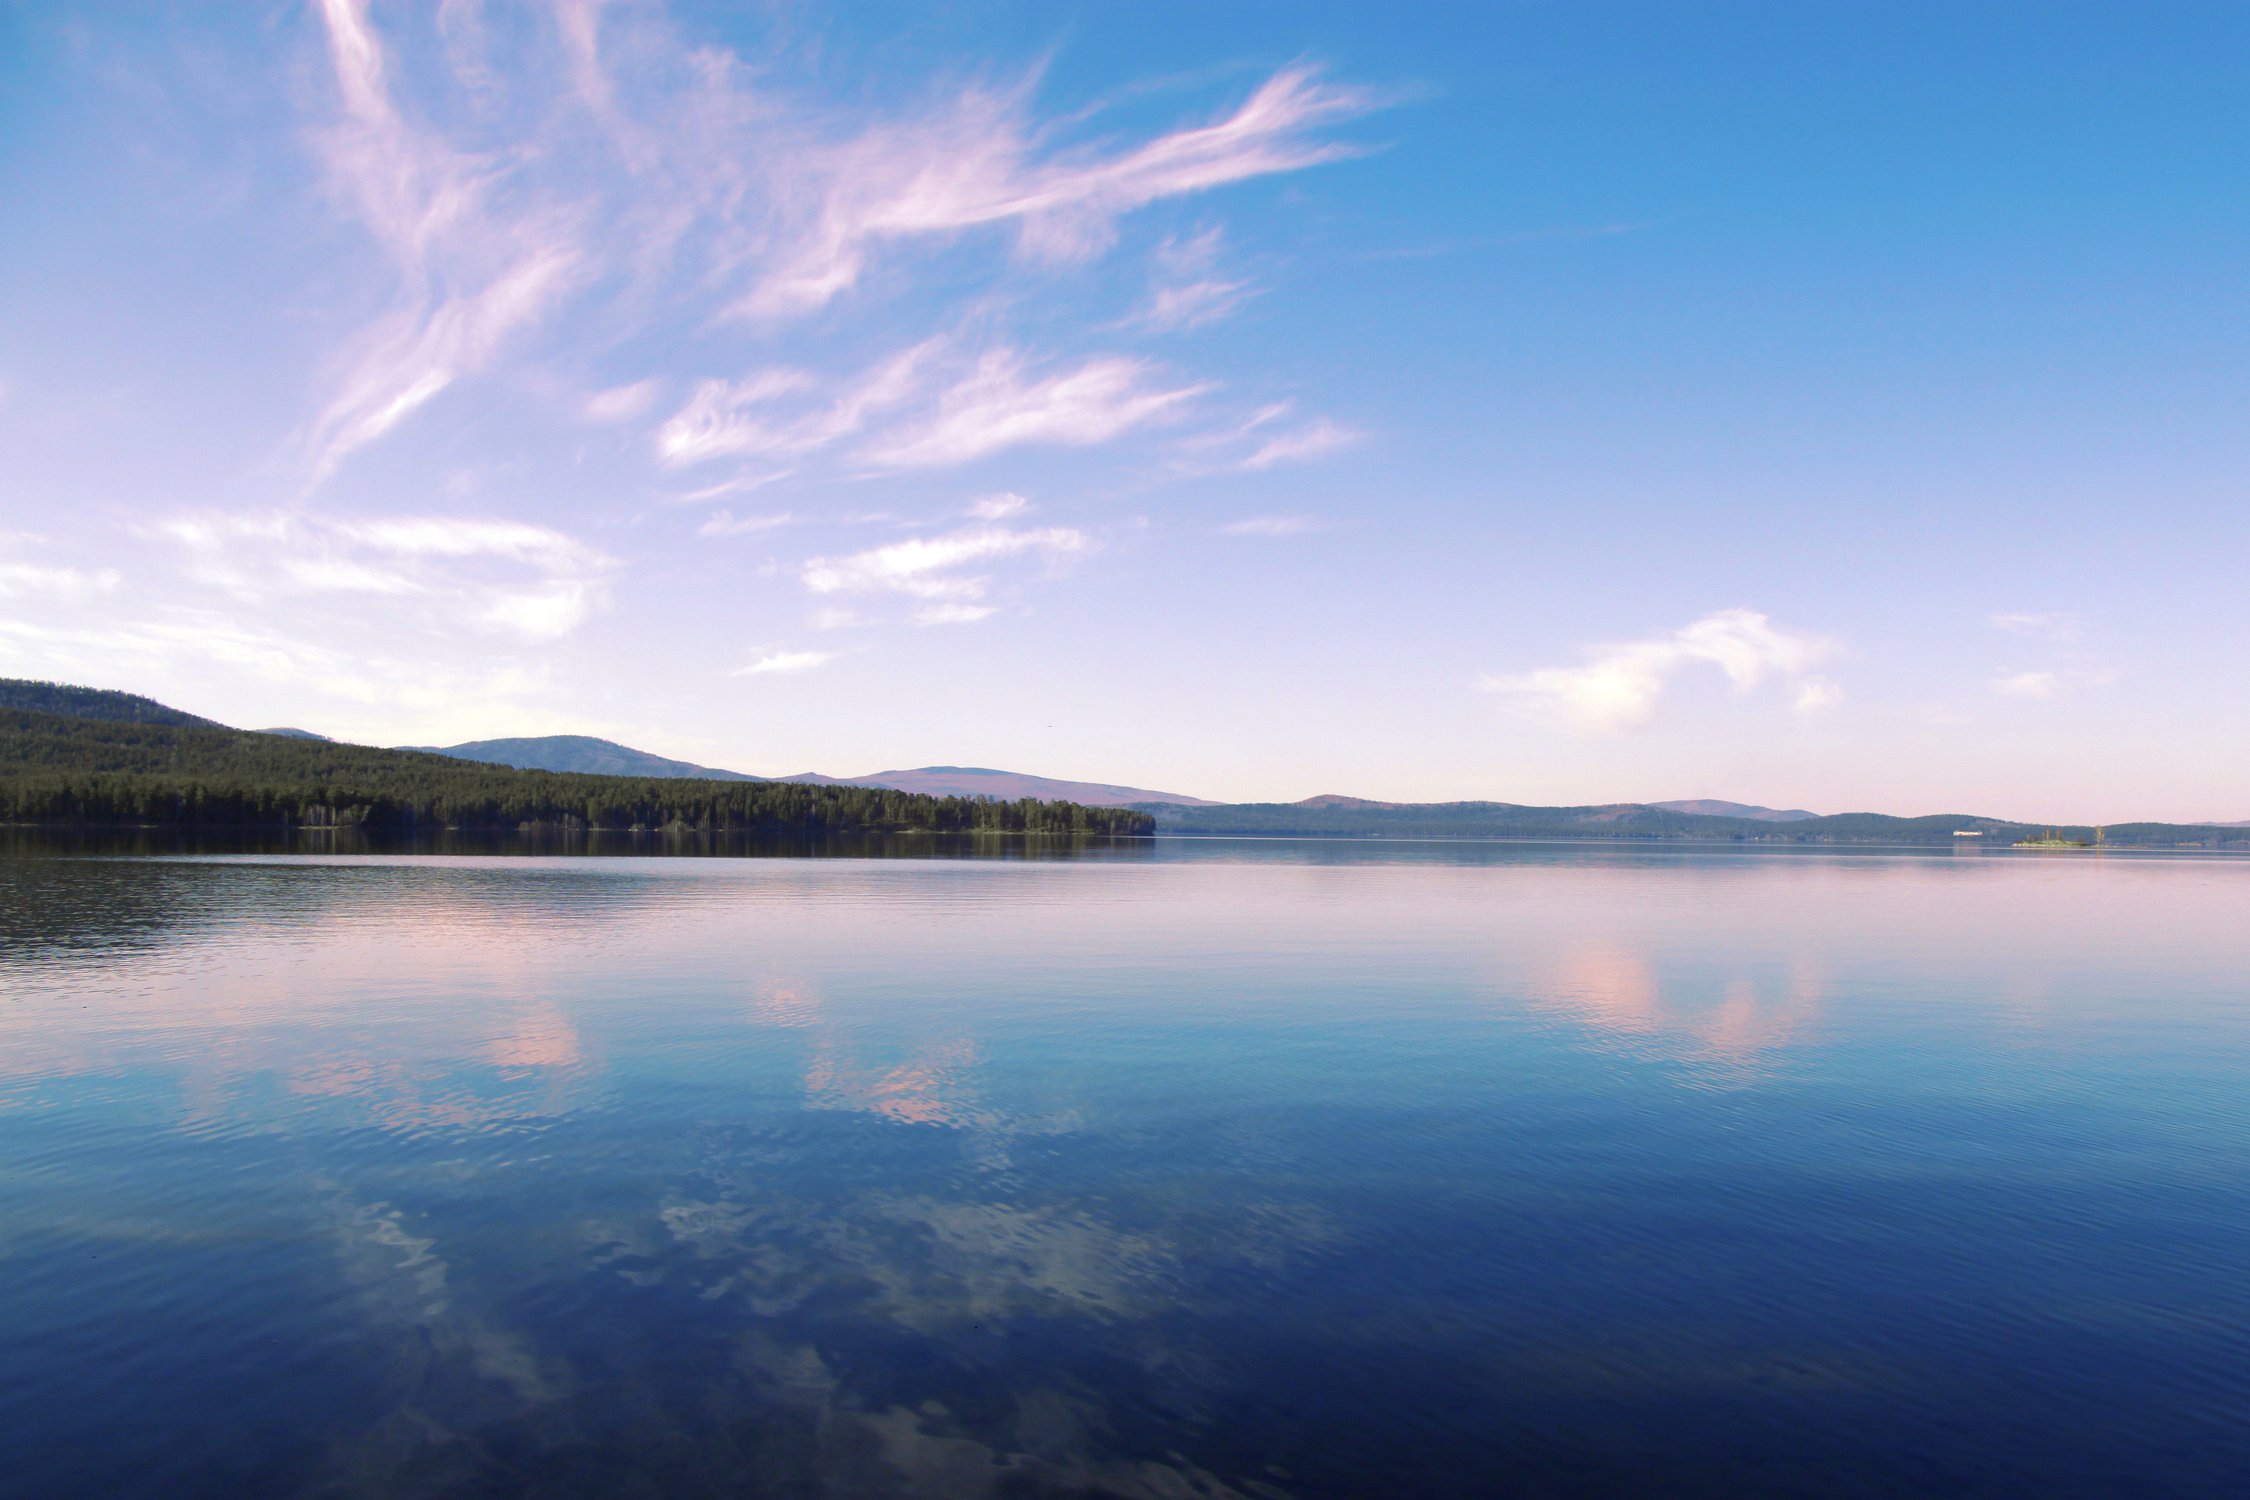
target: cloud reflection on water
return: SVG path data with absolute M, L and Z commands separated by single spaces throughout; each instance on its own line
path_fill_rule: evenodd
M 249 1293 L 235 1249 L 182 1272 L 183 1301 L 229 1288 L 259 1334 L 315 1323 L 351 1354 L 347 1411 L 306 1490 L 377 1495 L 715 1490 L 751 1471 L 781 1494 L 1273 1496 L 1297 1483 L 1265 1471 L 1290 1392 L 1330 1401 L 1314 1444 L 1343 1450 L 1339 1410 L 1472 1449 L 1479 1433 L 1435 1414 L 1455 1399 L 1480 1422 L 1605 1421 L 1675 1403 L 1892 1399 L 1929 1386 L 1826 1271 L 1848 1261 L 1880 1285 L 1896 1262 L 1879 1179 L 1835 1176 L 1856 1125 L 1789 1111 L 1759 1085 L 1832 1054 L 1840 1032 L 1920 1065 L 1919 1039 L 2009 1017 L 2026 984 L 2052 994 L 2050 1054 L 2106 1036 L 2069 1009 L 2095 920 L 2207 929 L 2202 952 L 2239 951 L 2238 910 L 2185 880 L 2093 891 L 2080 870 L 1964 880 L 1922 869 L 1740 863 L 1681 873 L 1644 860 L 1538 858 L 1517 866 L 1312 864 L 1083 867 L 833 864 L 714 868 L 161 866 L 200 881 L 167 939 L 138 917 L 115 947 L 83 921 L 69 941 L 0 952 L 0 1125 L 73 1110 L 149 1154 L 109 1153 L 123 1187 L 107 1202 L 38 1161 L 51 1231 L 76 1266 L 163 1221 L 179 1247 L 220 1247 L 245 1182 L 273 1190 L 254 1237 L 314 1262 Z M 1780 1276 L 1733 1284 L 1734 1226 L 1753 1221 Z M 213 1207 L 151 1203 L 150 1179 L 184 1162 Z M 74 912 L 149 866 L 81 866 Z M 1819 1160 L 1799 1160 L 1790 1130 L 1735 1131 L 1733 1121 L 1770 1117 L 1826 1136 Z M 1316 1493 L 1382 1493 L 1366 1470 Z M 2208 983 L 2173 1013 L 2220 1015 Z M 1682 1080 L 1739 1091 L 1719 1102 L 1670 1086 Z M 1867 1097 L 1867 1075 L 1844 1072 L 1839 1097 Z M 1794 1245 L 1822 1268 L 1789 1280 Z M 1917 1315 L 1893 1285 L 1885 1319 Z M 1985 1078 L 1952 1107 L 1984 1108 Z
M 1721 978 L 1703 972 L 1665 976 L 1650 956 L 1619 947 L 1603 946 L 1567 951 L 1551 962 L 1529 993 L 1533 1005 L 1571 1020 L 1612 1045 L 1693 1065 L 1744 1082 L 1771 1068 L 1779 1054 L 1806 1038 L 1817 1026 L 1828 987 L 1818 967 L 1806 957 L 1790 961 L 1785 973 L 1739 973 Z

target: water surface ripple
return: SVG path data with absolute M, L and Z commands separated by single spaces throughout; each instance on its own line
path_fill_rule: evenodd
M 1601 1496 L 2239 1496 L 2250 1485 L 2250 864 L 2217 859 L 1161 842 L 1046 858 L 94 857 L 15 846 L 0 867 L 0 1488 L 24 1496 Z

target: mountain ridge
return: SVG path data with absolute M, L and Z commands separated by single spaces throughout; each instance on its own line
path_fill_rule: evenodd
M 475 740 L 449 746 L 404 746 L 396 748 L 486 764 L 563 773 L 729 781 L 765 781 L 773 779 L 677 760 L 590 735 L 553 735 Z
M 1641 804 L 1663 810 L 1709 816 L 1737 817 L 1760 821 L 1786 822 L 1812 819 L 1821 815 L 1802 809 L 1778 809 L 1717 799 L 1687 799 Z
M 1073 802 L 1086 807 L 1136 809 L 1153 814 L 1158 831 L 1332 837 L 1541 837 L 1712 838 L 1807 842 L 1903 841 L 1942 844 L 1963 830 L 1994 839 L 2032 836 L 2048 825 L 1956 814 L 1904 818 L 1872 813 L 1829 815 L 1709 799 L 1546 808 L 1496 801 L 1404 803 L 1326 793 L 1291 803 L 1223 803 L 1116 784 L 1065 780 L 983 767 L 935 765 L 840 779 L 813 772 L 771 778 L 697 765 L 589 736 L 545 736 L 473 741 L 450 747 L 401 747 L 395 752 L 532 771 L 622 779 L 794 784 L 837 789 L 893 790 L 925 796 Z M 293 742 L 343 755 L 372 747 L 351 746 L 302 729 L 237 730 L 137 694 L 25 679 L 0 679 L 0 709 L 119 724 L 207 729 Z M 2111 843 L 2152 836 L 2168 844 L 2232 847 L 2250 843 L 2250 822 L 2213 822 L 2110 824 Z M 2061 825 L 2066 836 L 2091 838 L 2091 826 Z
M 879 786 L 928 795 L 990 796 L 998 800 L 1018 800 L 1024 797 L 1067 800 L 1087 806 L 1129 807 L 1140 806 L 1216 806 L 1206 799 L 1115 784 L 1047 777 L 982 767 L 937 765 L 879 772 L 834 783 L 874 787 Z

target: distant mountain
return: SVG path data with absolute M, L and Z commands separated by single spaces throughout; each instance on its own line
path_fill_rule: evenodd
M 257 730 L 253 732 L 291 738 L 330 743 L 336 743 L 331 737 L 303 729 L 290 727 L 275 727 Z
M 1787 822 L 1813 819 L 1821 815 L 1801 809 L 1782 810 L 1715 799 L 1694 799 L 1690 800 L 1655 802 L 1644 805 L 1662 810 L 1704 816 L 1734 817 L 1759 821 Z
M 1545 807 L 1493 802 L 1390 804 L 1329 795 L 1299 803 L 1178 806 L 1154 809 L 1159 833 L 1340 838 L 1535 840 L 1569 839 L 1682 840 L 1817 844 L 1892 844 L 2000 849 L 2043 832 L 2038 826 L 1964 814 L 1905 817 L 1859 813 L 1783 819 L 1703 815 L 1643 803 Z M 2250 845 L 2250 835 L 2218 825 L 2110 824 L 2105 833 L 2111 846 L 2241 848 Z M 2092 827 L 2056 829 L 2067 838 L 2092 841 Z M 1961 832 L 1975 832 L 1980 838 L 1955 842 Z
M 728 781 L 760 781 L 768 779 L 674 760 L 603 739 L 584 736 L 560 735 L 475 741 L 444 747 L 414 746 L 400 747 L 457 759 L 530 770 L 650 778 L 673 778 Z
M 122 692 L 19 679 L 0 679 L 0 709 L 56 714 L 72 718 L 121 723 L 223 728 L 216 722 L 169 707 L 147 697 Z
M 1120 785 L 1065 780 L 987 768 L 952 766 L 930 766 L 875 773 L 841 781 L 811 773 L 783 779 L 821 784 L 882 787 L 928 795 L 986 797 L 1009 802 L 1027 797 L 1043 800 L 1066 800 L 1087 806 L 1163 805 L 1197 807 L 1218 805 L 1199 798 Z

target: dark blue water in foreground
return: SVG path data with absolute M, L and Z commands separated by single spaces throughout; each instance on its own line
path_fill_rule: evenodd
M 14 1496 L 1404 1496 L 1526 1495 L 2213 1496 L 2250 1494 L 2250 860 L 1221 843 L 1141 844 L 1053 859 L 0 859 L 0 1489 Z

